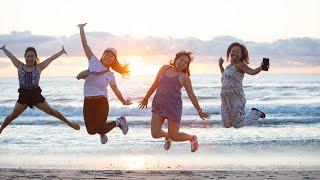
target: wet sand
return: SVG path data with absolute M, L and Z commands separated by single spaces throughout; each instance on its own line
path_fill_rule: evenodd
M 290 180 L 297 179 L 320 179 L 320 170 L 312 171 L 291 170 L 289 171 L 240 171 L 234 170 L 230 171 L 200 170 L 154 170 L 156 171 L 148 170 L 68 170 L 46 169 L 8 169 L 2 168 L 0 171 L 0 179 L 286 179 Z

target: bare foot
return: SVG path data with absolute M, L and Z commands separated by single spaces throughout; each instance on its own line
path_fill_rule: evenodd
M 69 126 L 76 130 L 80 130 L 80 128 L 79 124 L 74 123 L 70 123 L 70 125 Z

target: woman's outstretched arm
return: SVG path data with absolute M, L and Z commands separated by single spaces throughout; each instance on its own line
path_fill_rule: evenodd
M 110 84 L 110 86 L 113 91 L 117 97 L 122 103 L 124 105 L 128 105 L 132 104 L 131 99 L 124 99 L 121 93 L 116 84 Z
M 78 24 L 78 26 L 80 30 L 80 35 L 84 51 L 85 51 L 86 56 L 88 59 L 89 61 L 93 55 L 93 54 L 89 46 L 88 47 L 86 36 L 84 30 L 84 26 L 88 23 L 83 23 L 85 24 Z
M 9 57 L 13 64 L 17 69 L 21 69 L 24 64 L 15 57 L 11 52 L 6 49 L 5 45 L 3 45 L 0 49 L 2 49 L 5 54 Z
M 183 86 L 185 87 L 187 94 L 193 105 L 197 111 L 200 118 L 204 120 L 204 119 L 209 118 L 209 115 L 207 113 L 203 112 L 199 105 L 198 100 L 194 93 L 192 86 L 192 84 L 190 79 L 187 75 L 183 74 L 181 78 L 182 78 Z
M 169 66 L 167 65 L 163 65 L 165 66 L 162 66 L 160 70 L 159 70 L 155 80 L 152 85 L 149 89 L 147 93 L 143 99 L 143 100 L 139 102 L 139 109 L 147 108 L 148 100 L 150 97 L 154 92 L 157 88 L 158 88 L 161 75 L 165 70 L 169 68 Z
M 261 66 L 255 69 L 253 69 L 249 67 L 248 66 L 247 64 L 243 63 L 238 63 L 236 67 L 238 67 L 236 68 L 241 70 L 239 71 L 243 71 L 241 72 L 246 73 L 251 75 L 255 75 L 259 73 L 260 71 L 261 73 L 262 68 Z
M 53 55 L 39 64 L 38 67 L 40 71 L 44 70 L 49 64 L 60 56 L 64 53 L 67 54 L 63 46 L 62 45 L 62 49 L 57 53 Z

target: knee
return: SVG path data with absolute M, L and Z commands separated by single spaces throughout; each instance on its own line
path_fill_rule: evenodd
M 156 139 L 159 138 L 160 138 L 160 133 L 159 132 L 151 131 L 151 133 L 152 137 Z
M 93 135 L 94 135 L 98 132 L 95 130 L 91 129 L 87 129 L 88 134 Z

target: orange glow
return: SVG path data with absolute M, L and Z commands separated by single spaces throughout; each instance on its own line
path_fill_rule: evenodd
M 42 72 L 42 77 L 65 76 L 69 76 L 74 77 L 81 71 L 87 69 L 88 65 L 88 60 L 84 57 L 61 57 L 55 61 L 50 64 L 49 67 Z M 169 59 L 167 62 L 165 57 L 139 56 L 125 56 L 118 58 L 129 63 L 129 67 L 133 76 L 138 75 L 156 75 L 161 66 L 169 63 Z M 271 66 L 268 73 L 313 73 L 317 74 L 320 73 L 320 66 L 291 66 L 287 67 L 275 66 Z M 215 63 L 206 63 L 192 62 L 190 68 L 191 74 L 205 74 L 220 73 L 219 66 Z M 8 58 L 0 58 L 0 62 L 2 62 L 1 67 L 0 73 L 0 77 L 17 77 L 17 71 Z M 46 58 L 41 57 L 41 61 Z M 23 60 L 23 58 L 19 58 L 17 59 Z M 149 63 L 149 61 L 154 62 L 155 63 Z
M 125 56 L 123 59 L 129 63 L 129 67 L 131 72 L 131 75 L 145 75 L 154 74 L 159 70 L 160 66 L 161 65 L 151 64 L 146 64 L 142 63 L 143 58 L 140 56 Z

